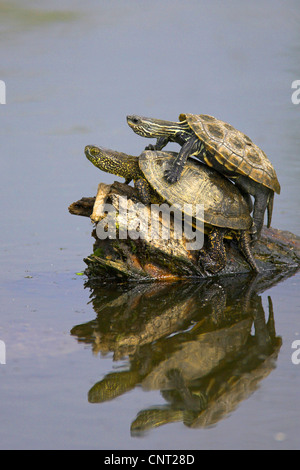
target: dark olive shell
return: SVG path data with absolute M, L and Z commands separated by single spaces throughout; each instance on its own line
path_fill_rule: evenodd
M 179 118 L 180 122 L 186 120 L 190 127 L 205 146 L 207 151 L 211 154 L 210 160 L 213 166 L 213 159 L 223 166 L 226 173 L 226 171 L 242 174 L 267 187 L 280 194 L 280 187 L 275 170 L 265 154 L 259 147 L 254 144 L 250 138 L 230 125 L 220 120 L 208 115 L 180 114 Z
M 163 199 L 167 201 L 169 205 L 176 207 L 189 215 L 193 215 L 193 205 L 199 204 L 204 206 L 204 216 L 202 221 L 215 226 L 238 230 L 247 230 L 252 226 L 252 221 L 247 203 L 236 186 L 226 178 L 212 168 L 192 159 L 188 159 L 181 176 L 180 180 L 174 184 L 169 184 L 164 177 L 164 172 L 174 162 L 175 154 L 165 152 L 153 151 L 144 151 L 139 158 L 139 162 L 140 168 L 151 185 Z M 190 205 L 184 208 L 184 204 Z

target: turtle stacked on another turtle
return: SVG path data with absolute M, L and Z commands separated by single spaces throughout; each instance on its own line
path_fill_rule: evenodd
M 156 146 L 150 145 L 145 149 L 160 150 L 165 147 L 168 142 L 173 141 L 182 146 L 180 151 L 174 161 L 172 167 L 165 171 L 165 176 L 168 183 L 173 184 L 180 179 L 188 157 L 193 156 L 198 158 L 204 163 L 234 181 L 242 192 L 254 196 L 255 201 L 253 212 L 253 219 L 252 236 L 254 240 L 260 238 L 266 207 L 268 211 L 268 227 L 270 226 L 273 206 L 274 192 L 280 194 L 280 186 L 274 168 L 263 151 L 253 143 L 250 138 L 229 124 L 208 115 L 180 114 L 178 122 L 165 121 L 133 115 L 127 117 L 127 122 L 134 132 L 144 137 L 157 138 Z
M 177 154 L 157 151 L 145 151 L 138 157 L 100 147 L 85 146 L 85 155 L 96 167 L 103 171 L 125 178 L 125 182 L 128 183 L 133 180 L 141 201 L 145 204 L 149 204 L 154 196 L 158 196 L 169 204 L 186 208 L 185 204 L 191 206 L 196 204 L 203 205 L 205 209 L 202 220 L 208 228 L 208 241 L 207 246 L 199 251 L 199 263 L 205 272 L 216 273 L 223 269 L 226 264 L 226 252 L 223 241 L 224 237 L 229 230 L 233 230 L 239 241 L 240 248 L 250 266 L 253 270 L 258 271 L 256 263 L 249 246 L 250 238 L 249 232 L 252 224 L 248 203 L 234 184 L 215 170 L 189 158 L 182 172 L 181 179 L 175 184 L 171 184 L 166 181 L 164 175 L 174 160 L 178 159 Z

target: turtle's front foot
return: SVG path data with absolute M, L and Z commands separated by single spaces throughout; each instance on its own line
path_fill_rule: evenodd
M 173 184 L 179 180 L 180 178 L 180 172 L 176 171 L 176 169 L 172 168 L 165 170 L 164 175 L 165 178 L 168 183 Z
M 144 148 L 146 149 L 144 150 L 149 150 L 153 151 L 157 150 L 156 147 L 156 145 L 150 144 Z
M 146 148 L 145 146 L 145 150 L 159 151 L 163 149 L 167 144 L 169 142 L 169 138 L 167 137 L 161 137 L 159 138 L 158 138 L 156 143 L 155 145 L 151 144 L 149 144 Z
M 203 270 L 205 275 L 210 276 L 217 273 L 223 269 L 224 268 L 226 264 L 226 260 L 222 259 L 213 259 L 205 250 L 201 250 L 199 251 L 198 264 Z

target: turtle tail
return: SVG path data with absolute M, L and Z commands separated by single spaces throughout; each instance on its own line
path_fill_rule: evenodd
M 274 192 L 273 190 L 269 198 L 267 206 L 267 227 L 269 228 L 271 224 L 272 215 L 273 209 L 274 196 Z
M 250 238 L 249 232 L 245 231 L 241 231 L 240 242 L 240 247 L 247 261 L 251 267 L 254 271 L 259 272 L 259 269 L 257 265 L 253 255 L 250 248 L 251 239 Z

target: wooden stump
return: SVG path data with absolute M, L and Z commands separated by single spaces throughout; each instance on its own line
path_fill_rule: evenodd
M 93 222 L 98 224 L 92 234 L 95 239 L 93 253 L 85 259 L 87 266 L 86 273 L 88 277 L 104 281 L 110 279 L 121 281 L 136 280 L 177 280 L 209 277 L 197 263 L 197 251 L 188 249 L 187 240 L 183 237 L 176 239 L 171 229 L 169 239 L 158 237 L 153 238 L 153 228 L 151 224 L 150 207 L 143 206 L 139 215 L 142 225 L 147 228 L 142 237 L 135 239 L 130 237 L 122 238 L 120 234 L 125 233 L 127 228 L 136 224 L 135 213 L 130 211 L 136 202 L 136 192 L 134 188 L 122 183 L 116 182 L 111 185 L 99 184 L 97 197 L 83 198 L 69 206 L 69 213 L 89 217 Z M 300 237 L 288 232 L 264 227 L 261 238 L 251 249 L 261 272 L 298 270 L 300 261 Z M 238 247 L 235 239 L 226 239 L 225 243 L 227 255 L 227 263 L 225 268 L 219 272 L 217 276 L 224 276 L 249 273 L 251 269 Z M 115 237 L 101 239 L 96 235 L 101 225 L 103 238 L 104 234 L 105 218 L 105 204 L 109 204 L 117 213 L 115 228 Z M 126 198 L 128 211 L 126 213 L 119 210 L 120 197 Z M 160 216 L 158 227 L 154 230 L 168 229 L 165 220 Z

